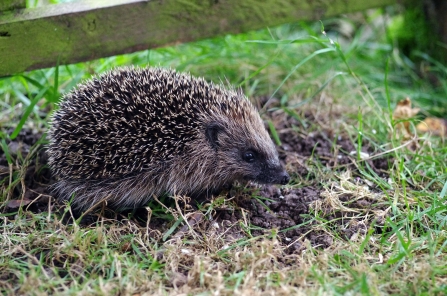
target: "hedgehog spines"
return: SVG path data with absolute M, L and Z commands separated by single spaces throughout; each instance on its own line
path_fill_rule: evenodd
M 136 206 L 161 193 L 198 194 L 216 189 L 235 180 L 252 180 L 264 183 L 284 183 L 288 176 L 280 165 L 276 150 L 255 108 L 239 90 L 226 89 L 222 86 L 209 83 L 202 79 L 160 68 L 124 68 L 108 72 L 82 84 L 63 97 L 60 108 L 53 116 L 48 150 L 50 167 L 59 180 L 54 189 L 62 199 L 67 199 L 74 194 L 80 196 L 75 198 L 75 204 L 82 210 L 104 199 L 114 207 Z M 258 163 L 250 164 L 243 159 L 247 149 L 256 155 Z

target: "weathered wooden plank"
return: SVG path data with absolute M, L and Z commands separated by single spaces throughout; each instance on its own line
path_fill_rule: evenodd
M 26 6 L 26 0 L 1 0 L 0 3 L 0 13 L 3 12 L 10 10 L 25 8 Z
M 15 13 L 0 15 L 0 77 L 33 69 L 55 66 L 59 60 L 59 64 L 67 64 L 172 44 L 200 39 L 228 33 L 237 33 L 299 20 L 316 20 L 333 15 L 393 4 L 400 0 L 372 0 L 368 1 L 348 0 L 267 0 L 263 1 L 253 0 L 163 0 L 152 1 L 132 0 L 110 0 L 83 1 L 20 10 Z

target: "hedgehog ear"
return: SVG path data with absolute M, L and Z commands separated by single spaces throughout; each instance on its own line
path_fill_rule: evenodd
M 210 122 L 206 127 L 205 135 L 207 140 L 208 140 L 212 148 L 217 150 L 218 146 L 219 148 L 218 136 L 221 131 L 223 131 L 223 127 L 217 123 L 215 122 Z

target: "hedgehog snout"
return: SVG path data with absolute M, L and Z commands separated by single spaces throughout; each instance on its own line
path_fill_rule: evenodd
M 272 175 L 270 176 L 271 180 L 267 183 L 276 184 L 286 185 L 290 180 L 290 176 L 281 166 L 277 168 L 273 170 L 272 171 Z
M 261 166 L 258 171 L 256 175 L 252 178 L 249 177 L 247 178 L 258 183 L 265 184 L 278 184 L 285 185 L 290 181 L 290 177 L 289 175 L 280 164 L 277 166 Z
M 284 173 L 281 178 L 280 180 L 280 184 L 283 185 L 285 185 L 289 183 L 290 179 L 290 177 L 288 173 L 284 171 Z

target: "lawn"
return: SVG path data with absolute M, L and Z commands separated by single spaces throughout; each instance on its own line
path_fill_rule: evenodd
M 237 35 L 231 35 L 185 44 L 24 73 L 0 80 L 0 183 L 0 290 L 3 295 L 379 295 L 446 295 L 447 289 L 446 210 L 447 176 L 445 136 L 445 121 L 436 119 L 445 117 L 447 104 L 447 67 L 420 49 L 403 51 L 399 46 L 399 34 L 405 29 L 395 8 L 391 7 L 311 23 L 303 22 Z M 54 181 L 47 164 L 45 132 L 49 129 L 49 119 L 60 97 L 94 75 L 124 65 L 168 67 L 202 77 L 209 81 L 240 87 L 258 108 L 278 149 L 281 160 L 292 178 L 287 186 L 235 184 L 231 189 L 190 208 L 187 197 L 160 197 L 142 209 L 117 213 L 107 209 L 75 219 L 69 205 L 58 203 L 49 188 Z M 432 118 L 441 125 L 426 125 L 427 118 Z

